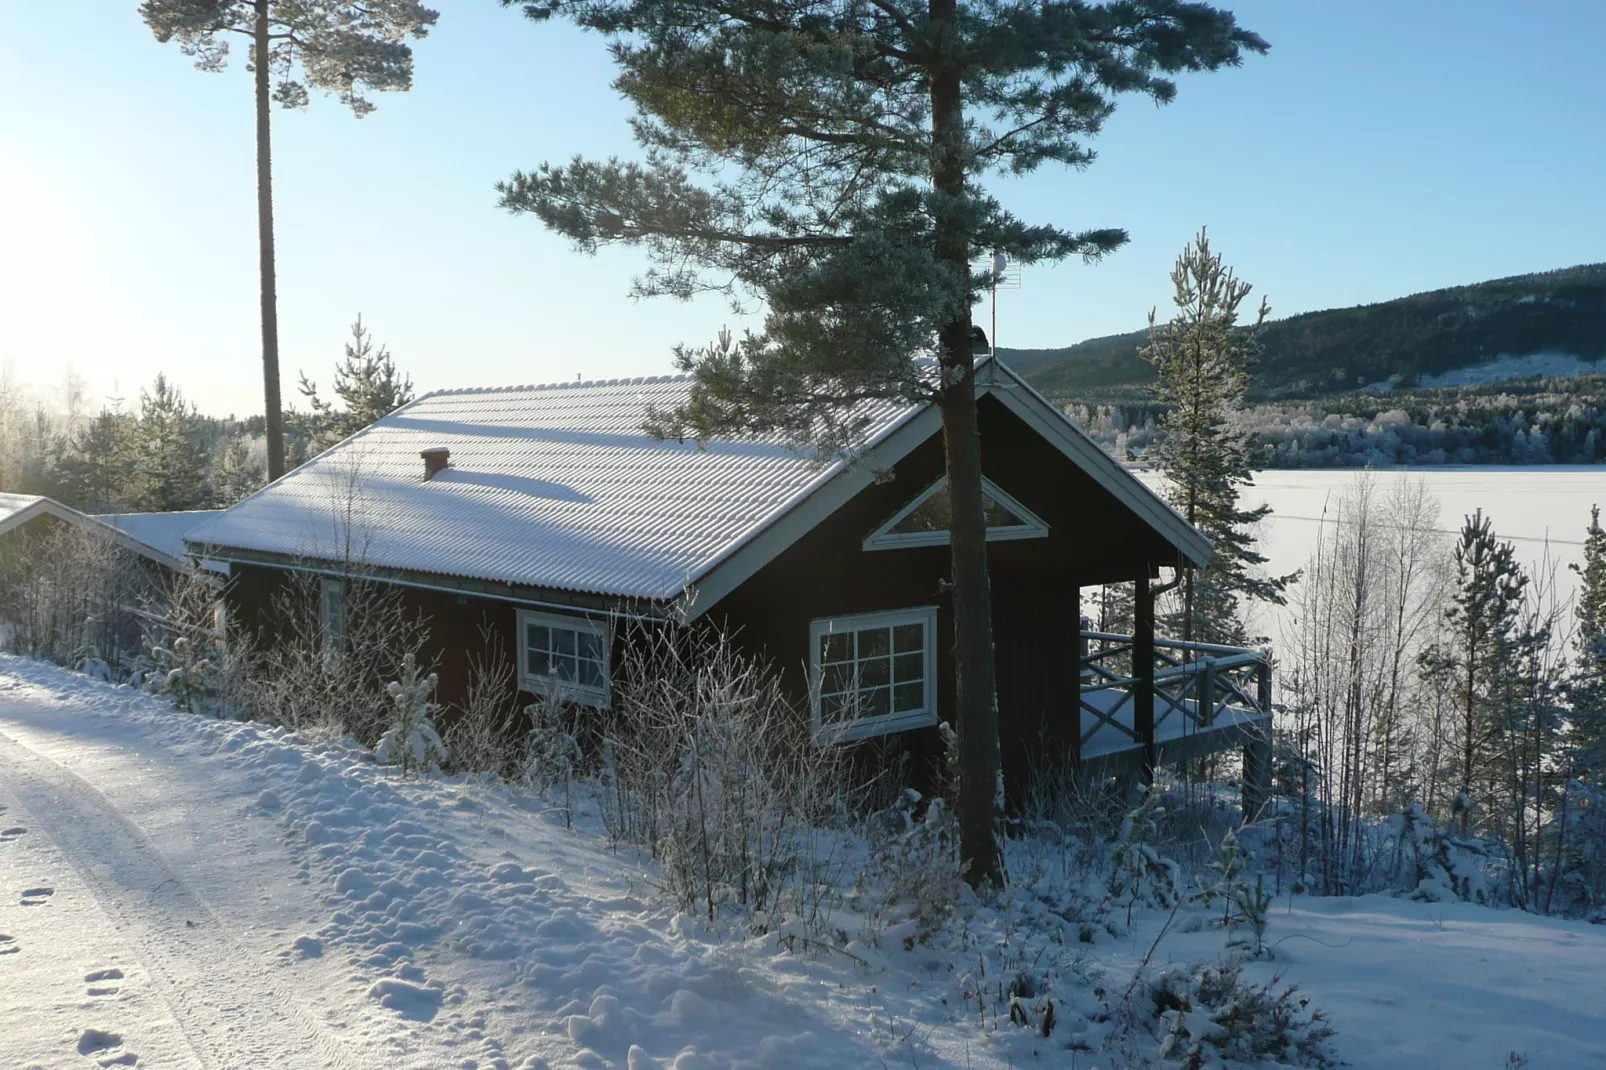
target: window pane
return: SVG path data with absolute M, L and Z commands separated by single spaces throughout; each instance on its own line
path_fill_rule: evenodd
M 821 636 L 821 663 L 850 661 L 853 655 L 853 637 L 851 632 L 834 633 Z
M 924 650 L 924 625 L 920 623 L 899 625 L 893 629 L 894 649 L 900 653 Z
M 951 500 L 948 488 L 944 486 L 935 492 L 890 530 L 898 534 L 912 534 L 947 530 L 950 526 L 952 514 Z
M 528 648 L 543 650 L 551 650 L 550 644 L 549 629 L 543 625 L 529 624 L 526 630 L 526 644 Z
M 577 675 L 577 663 L 574 657 L 554 655 L 551 660 L 553 674 L 559 679 L 566 682 L 575 682 Z
M 823 670 L 821 688 L 823 693 L 835 693 L 844 692 L 852 689 L 855 676 L 855 669 L 852 663 L 825 666 Z
M 578 663 L 579 676 L 578 683 L 583 686 L 591 688 L 601 688 L 603 684 L 603 673 L 599 663 L 589 659 L 580 659 Z
M 845 697 L 841 695 L 828 695 L 822 697 L 820 705 L 821 711 L 821 719 L 823 723 L 835 723 L 846 719 L 845 708 Z
M 528 675 L 537 677 L 546 676 L 550 672 L 549 657 L 545 650 L 529 649 L 527 660 L 528 664 L 527 671 Z
M 1010 527 L 1022 527 L 1026 522 L 989 496 L 984 494 L 984 517 L 989 528 Z
M 868 659 L 860 662 L 860 686 L 865 688 L 883 686 L 891 683 L 890 670 L 890 660 L 884 657 Z
M 923 653 L 899 654 L 893 659 L 894 679 L 900 683 L 922 680 L 924 676 L 925 660 Z
M 894 706 L 895 712 L 905 712 L 917 710 L 924 708 L 924 686 L 921 682 L 897 685 L 894 690 Z
M 553 627 L 551 631 L 553 642 L 552 650 L 556 653 L 568 655 L 576 654 L 576 631 L 565 628 Z
M 578 632 L 578 639 L 577 652 L 580 657 L 601 661 L 601 636 L 591 632 Z
M 890 713 L 891 688 L 881 687 L 870 690 L 859 692 L 860 700 L 860 707 L 857 715 L 865 718 L 883 716 Z
M 871 657 L 884 656 L 890 653 L 890 636 L 888 628 L 883 627 L 863 630 L 857 632 L 858 644 L 857 654 L 860 659 Z

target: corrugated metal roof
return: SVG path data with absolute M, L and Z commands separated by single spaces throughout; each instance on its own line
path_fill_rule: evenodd
M 9 493 L 0 493 L 0 524 L 44 500 L 41 496 Z
M 220 514 L 220 510 L 191 510 L 185 511 L 111 514 L 97 514 L 93 518 L 115 527 L 129 536 L 176 558 L 184 558 L 186 551 L 183 540 L 185 535 L 199 524 Z
M 634 598 L 675 598 L 718 561 L 839 471 L 843 462 L 807 458 L 770 439 L 719 439 L 706 447 L 653 440 L 640 429 L 649 408 L 670 409 L 687 398 L 691 382 L 683 376 L 539 386 L 442 391 L 416 400 L 187 534 L 186 541 L 197 550 L 212 546 L 562 590 Z M 917 410 L 886 403 L 870 411 L 872 445 Z M 451 467 L 426 482 L 420 450 L 448 447 Z

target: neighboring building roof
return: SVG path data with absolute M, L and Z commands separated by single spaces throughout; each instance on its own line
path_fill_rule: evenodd
M 219 515 L 222 510 L 190 510 L 186 511 L 110 514 L 97 514 L 93 518 L 115 527 L 129 536 L 176 558 L 184 558 L 187 552 L 184 543 L 184 536 L 203 521 Z
M 655 441 L 640 428 L 649 409 L 669 409 L 686 399 L 692 383 L 684 376 L 441 392 L 417 399 L 185 535 L 191 550 L 218 558 L 251 559 L 252 553 L 613 597 L 670 600 L 697 586 L 696 612 L 702 612 L 940 428 L 940 414 L 932 404 L 872 406 L 861 465 L 802 457 L 777 440 L 721 439 L 705 446 Z M 1208 559 L 1209 543 L 1009 369 L 992 361 L 979 388 L 997 395 L 1190 557 Z M 451 466 L 425 482 L 421 450 L 449 448 Z
M 190 567 L 181 545 L 174 547 L 171 542 L 164 545 L 154 545 L 133 534 L 127 533 L 101 519 L 83 513 L 47 497 L 0 493 L 0 536 L 43 516 L 51 516 L 59 520 L 99 534 L 115 544 L 176 571 L 184 571 Z

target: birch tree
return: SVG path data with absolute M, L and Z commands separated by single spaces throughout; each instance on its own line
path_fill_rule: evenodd
M 1088 144 L 1126 93 L 1165 103 L 1175 96 L 1174 72 L 1218 70 L 1269 47 L 1225 11 L 1184 0 L 1091 3 L 1080 0 L 797 0 L 502 0 L 538 21 L 560 16 L 606 37 L 620 73 L 614 85 L 635 107 L 632 129 L 645 154 L 641 162 L 577 160 L 516 173 L 501 186 L 503 206 L 533 215 L 586 252 L 617 243 L 643 247 L 654 265 L 634 286 L 638 296 L 718 294 L 767 306 L 762 331 L 676 352 L 679 365 L 696 377 L 690 403 L 653 424 L 661 434 L 702 438 L 735 428 L 779 433 L 817 449 L 850 452 L 862 434 L 867 401 L 932 401 L 940 408 L 952 510 L 951 571 L 961 763 L 958 809 L 966 877 L 979 886 L 1001 879 L 993 806 L 999 758 L 975 378 L 977 340 L 971 310 L 991 276 L 971 265 L 996 250 L 1018 263 L 1101 257 L 1125 243 L 1120 229 L 1075 230 L 1021 220 L 985 191 L 989 175 L 1026 173 L 1051 162 L 1080 169 L 1094 160 Z
M 138 11 L 160 43 L 174 41 L 202 72 L 219 72 L 226 68 L 232 38 L 249 41 L 248 69 L 254 74 L 261 325 L 268 480 L 278 479 L 285 471 L 285 443 L 280 391 L 271 153 L 271 103 L 288 108 L 306 108 L 312 88 L 333 94 L 360 119 L 377 107 L 365 95 L 371 91 L 405 91 L 412 86 L 413 58 L 407 39 L 425 37 L 439 15 L 416 0 L 144 0 Z

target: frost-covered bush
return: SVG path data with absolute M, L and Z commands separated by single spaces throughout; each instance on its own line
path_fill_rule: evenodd
M 906 788 L 892 807 L 872 814 L 867 824 L 871 866 L 862 879 L 869 887 L 870 912 L 896 926 L 892 933 L 908 948 L 927 942 L 952 913 L 963 882 L 958 857 L 958 823 L 945 798 L 932 798 L 921 810 L 922 799 L 918 792 Z
M 420 677 L 414 654 L 408 652 L 403 661 L 400 679 L 389 684 L 387 689 L 392 702 L 392 720 L 375 748 L 375 758 L 380 764 L 400 766 L 405 772 L 436 772 L 448 753 L 432 721 L 439 707 L 430 699 L 438 682 L 435 673 Z
M 1156 847 L 1160 834 L 1159 822 L 1165 811 L 1158 788 L 1145 788 L 1142 803 L 1126 815 L 1110 853 L 1110 873 L 1107 879 L 1107 899 L 1111 904 L 1125 907 L 1128 925 L 1135 907 L 1169 908 L 1176 905 L 1181 895 L 1180 871 L 1175 863 L 1162 857 Z
M 768 666 L 737 653 L 725 637 L 683 625 L 644 626 L 626 642 L 613 687 L 611 720 L 601 745 L 602 815 L 611 838 L 646 846 L 661 862 L 666 893 L 684 910 L 713 918 L 726 908 L 753 918 L 760 927 L 776 924 L 778 918 L 819 909 L 812 893 L 821 827 L 837 822 L 852 805 L 843 789 L 844 757 L 838 748 L 818 747 L 810 736 L 810 717 L 793 703 Z
M 579 743 L 564 725 L 564 705 L 558 697 L 550 696 L 540 702 L 525 707 L 531 728 L 525 740 L 520 775 L 524 782 L 541 791 L 555 791 L 561 799 L 561 810 L 567 827 L 573 824 L 573 785 L 582 761 L 582 753 Z
M 1253 1066 L 1268 1063 L 1300 1067 L 1327 1067 L 1335 1065 L 1329 1042 L 1333 1034 L 1324 1014 L 1292 987 L 1277 988 L 1278 978 L 1262 986 L 1244 980 L 1240 964 L 1166 967 L 1147 980 L 1147 994 L 1162 1025 L 1161 1058 L 1183 1064 L 1188 1070 L 1203 1070 L 1230 1063 Z

